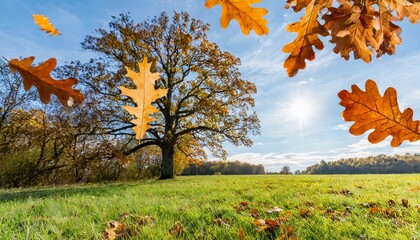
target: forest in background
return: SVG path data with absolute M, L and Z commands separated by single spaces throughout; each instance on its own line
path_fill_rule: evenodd
M 420 154 L 411 154 L 407 153 L 404 155 L 395 155 L 391 156 L 383 155 L 371 156 L 362 158 L 358 158 L 340 159 L 342 160 L 328 162 L 322 161 L 318 164 L 307 167 L 304 171 L 298 173 L 307 174 L 381 174 L 404 173 L 420 173 Z

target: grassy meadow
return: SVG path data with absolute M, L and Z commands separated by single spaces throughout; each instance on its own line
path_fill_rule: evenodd
M 320 175 L 306 176 L 260 175 L 258 176 L 202 176 L 178 177 L 174 180 L 159 181 L 155 180 L 133 182 L 67 186 L 43 188 L 0 190 L 0 239 L 182 239 L 400 239 L 420 239 L 420 175 Z

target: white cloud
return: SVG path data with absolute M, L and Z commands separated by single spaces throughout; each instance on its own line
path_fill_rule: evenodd
M 350 123 L 346 123 L 344 124 L 340 124 L 336 125 L 333 129 L 337 130 L 348 131 L 350 127 L 352 124 Z

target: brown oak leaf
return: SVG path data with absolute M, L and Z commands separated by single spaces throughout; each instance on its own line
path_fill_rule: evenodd
M 372 4 L 367 3 L 363 6 L 354 5 L 345 1 L 341 1 L 342 3 L 338 8 L 332 7 L 329 8 L 330 14 L 322 16 L 325 21 L 325 27 L 331 31 L 332 38 L 331 38 L 330 42 L 335 44 L 333 51 L 338 54 L 339 53 L 344 59 L 349 60 L 349 53 L 353 51 L 355 60 L 360 58 L 368 64 L 371 60 L 371 56 L 372 52 L 369 47 L 371 47 L 376 51 L 378 50 L 380 45 L 374 35 L 376 31 L 375 29 L 378 19 L 379 13 L 372 6 Z
M 39 29 L 42 30 L 48 33 L 52 36 L 56 35 L 57 36 L 61 35 L 61 33 L 54 27 L 52 23 L 50 23 L 49 18 L 44 16 L 45 15 L 33 14 L 33 19 L 36 25 L 37 25 L 41 28 Z
M 104 231 L 104 239 L 111 240 L 113 240 L 117 238 L 117 237 L 121 237 L 125 235 L 126 234 L 126 230 L 125 225 L 117 221 L 113 221 L 109 223 L 106 229 Z
M 45 62 L 36 67 L 31 66 L 35 58 L 32 56 L 21 60 L 13 59 L 8 63 L 11 70 L 19 72 L 23 79 L 24 88 L 27 92 L 33 85 L 37 88 L 41 101 L 45 104 L 49 103 L 51 94 L 56 95 L 58 99 L 63 106 L 71 106 L 75 103 L 82 103 L 84 99 L 83 93 L 82 95 L 79 90 L 72 89 L 72 86 L 78 82 L 78 80 L 74 78 L 69 78 L 62 80 L 54 80 L 50 75 L 51 71 L 56 67 L 56 58 L 51 58 Z
M 206 8 L 211 8 L 218 4 L 222 6 L 222 13 L 220 22 L 223 29 L 227 27 L 232 19 L 236 19 L 240 26 L 243 34 L 248 35 L 251 30 L 254 30 L 257 35 L 268 34 L 269 30 L 266 25 L 267 25 L 267 21 L 263 17 L 268 11 L 263 8 L 254 8 L 250 5 L 261 2 L 261 0 L 207 0 L 205 4 Z
M 305 15 L 297 22 L 287 25 L 286 30 L 289 32 L 297 32 L 298 34 L 296 38 L 293 42 L 288 44 L 283 47 L 283 52 L 290 54 L 282 66 L 287 69 L 287 72 L 290 77 L 296 75 L 299 69 L 305 69 L 306 65 L 305 60 L 309 60 L 311 61 L 315 59 L 315 53 L 312 46 L 321 51 L 324 47 L 323 42 L 319 39 L 318 35 L 324 36 L 324 37 L 329 35 L 329 33 L 325 27 L 319 23 L 318 18 L 320 11 L 330 5 L 331 5 L 332 1 L 328 0 L 321 4 L 316 1 L 318 0 L 312 0 L 306 8 Z
M 379 57 L 385 53 L 391 55 L 396 52 L 396 45 L 402 44 L 402 40 L 400 36 L 402 29 L 397 25 L 392 22 L 396 18 L 392 14 L 388 7 L 385 3 L 385 1 L 379 1 L 378 4 L 380 16 L 380 26 L 377 30 L 375 34 L 376 39 L 380 45 L 377 51 L 377 57 Z
M 352 85 L 352 92 L 343 89 L 338 95 L 341 100 L 340 105 L 346 108 L 342 114 L 345 121 L 354 121 L 354 123 L 350 128 L 350 133 L 357 136 L 362 134 L 371 129 L 375 129 L 368 137 L 369 142 L 374 143 L 380 142 L 388 136 L 392 136 L 391 146 L 397 147 L 405 140 L 413 142 L 420 139 L 420 121 L 413 121 L 413 113 L 412 109 L 408 108 L 400 112 L 397 100 L 397 93 L 395 89 L 391 87 L 386 90 L 383 97 L 380 95 L 376 83 L 372 80 L 367 80 L 366 85 L 366 92 L 362 91 L 357 85 Z
M 136 138 L 139 140 L 145 136 L 146 131 L 151 127 L 147 124 L 155 119 L 148 115 L 154 112 L 158 112 L 158 109 L 152 105 L 152 101 L 153 102 L 167 94 L 168 89 L 155 89 L 155 81 L 160 78 L 160 73 L 154 73 L 150 72 L 151 63 L 147 63 L 147 58 L 144 58 L 143 63 L 138 62 L 139 72 L 136 72 L 126 67 L 127 72 L 126 76 L 132 79 L 137 88 L 135 89 L 129 89 L 124 87 L 120 87 L 122 95 L 126 95 L 132 98 L 135 103 L 136 103 L 137 107 L 129 106 L 124 106 L 122 107 L 137 118 L 130 121 L 136 125 L 132 128 L 136 134 Z

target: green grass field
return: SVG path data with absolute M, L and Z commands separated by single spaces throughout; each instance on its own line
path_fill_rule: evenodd
M 104 239 L 104 230 L 114 231 L 118 239 L 307 239 L 420 239 L 420 204 L 420 175 L 372 175 L 280 176 L 271 175 L 267 176 L 207 176 L 179 177 L 174 180 L 99 184 L 11 190 L 0 190 L 0 239 Z M 267 213 L 275 207 L 282 208 L 280 212 Z M 402 199 L 408 200 L 408 205 L 402 203 Z M 110 225 L 114 220 L 125 226 L 114 223 Z

